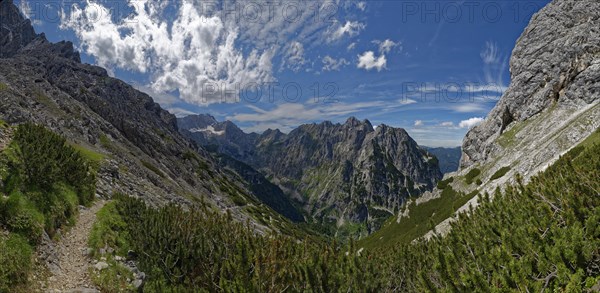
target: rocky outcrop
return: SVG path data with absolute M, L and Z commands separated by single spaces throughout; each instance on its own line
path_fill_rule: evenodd
M 517 42 L 510 61 L 511 83 L 508 89 L 483 123 L 469 131 L 464 140 L 460 171 L 447 175 L 456 179 L 450 185 L 457 190 L 469 193 L 475 190 L 493 195 L 495 190 L 516 183 L 515 175 L 519 174 L 523 182 L 528 182 L 531 177 L 544 170 L 563 154 L 579 144 L 600 128 L 600 1 L 554 0 L 533 16 L 528 26 Z M 427 234 L 425 238 L 448 232 L 458 213 L 465 212 L 478 205 L 478 198 L 474 197 L 466 204 L 459 208 L 454 217 L 446 219 Z M 475 168 L 480 185 L 466 183 L 463 177 Z M 502 169 L 501 175 L 493 177 Z
M 364 233 L 377 229 L 384 219 L 395 213 L 404 203 L 409 196 L 416 196 L 427 190 L 432 189 L 437 180 L 441 178 L 437 159 L 422 148 L 402 129 L 382 125 L 374 129 L 368 120 L 361 121 L 351 116 L 344 124 L 335 124 L 327 121 L 319 124 L 309 124 L 301 126 L 287 134 L 282 133 L 278 130 L 268 130 L 260 135 L 250 134 L 245 136 L 239 133 L 239 128 L 235 127 L 235 136 L 230 136 L 227 129 L 222 127 L 209 116 L 196 116 L 186 119 L 179 119 L 179 124 L 183 131 L 200 143 L 216 143 L 218 150 L 245 162 L 259 170 L 289 194 L 305 211 L 311 218 L 319 222 L 336 224 L 340 227 L 361 223 Z M 245 149 L 243 153 L 236 150 Z
M 568 109 L 580 109 L 598 102 L 600 95 L 600 1 L 554 0 L 533 17 L 528 27 L 518 40 L 510 61 L 511 85 L 484 122 L 470 131 L 464 139 L 461 166 L 465 168 L 496 156 L 505 147 L 498 143 L 497 139 L 513 125 L 527 120 L 554 107 L 559 110 Z M 558 117 L 548 117 L 548 119 L 558 119 Z

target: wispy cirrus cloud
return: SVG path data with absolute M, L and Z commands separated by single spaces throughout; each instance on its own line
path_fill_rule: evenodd
M 483 68 L 483 78 L 485 83 L 489 85 L 495 85 L 496 87 L 507 88 L 503 79 L 503 75 L 505 71 L 508 64 L 508 57 L 501 55 L 499 47 L 497 43 L 491 41 L 487 41 L 484 47 L 480 53 L 481 59 L 484 65 Z
M 345 120 L 347 117 L 385 109 L 405 107 L 417 102 L 413 100 L 399 100 L 392 104 L 388 101 L 374 101 L 350 103 L 322 103 L 314 102 L 305 104 L 297 103 L 291 103 L 279 104 L 270 109 L 263 109 L 254 105 L 248 105 L 247 108 L 253 112 L 249 113 L 237 113 L 229 116 L 227 119 L 240 123 L 244 129 L 248 131 L 261 132 L 269 128 L 277 128 L 286 133 L 299 125 L 311 122 L 320 122 L 326 120 Z

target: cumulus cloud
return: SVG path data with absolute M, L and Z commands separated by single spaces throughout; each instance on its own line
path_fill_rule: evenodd
M 238 30 L 225 27 L 222 20 L 216 16 L 208 17 L 202 15 L 191 1 L 182 1 L 176 19 L 171 23 L 163 21 L 156 3 L 129 3 L 135 11 L 121 22 L 114 22 L 110 10 L 106 7 L 93 1 L 88 1 L 84 7 L 73 6 L 70 14 L 63 13 L 61 28 L 73 30 L 78 37 L 85 52 L 94 57 L 99 65 L 108 68 L 117 67 L 142 73 L 153 72 L 152 90 L 159 92 L 169 92 L 177 90 L 185 101 L 197 104 L 204 104 L 221 101 L 217 96 L 210 96 L 202 93 L 205 85 L 212 83 L 226 89 L 233 89 L 251 82 L 262 83 L 272 81 L 272 63 L 273 51 L 269 50 L 242 52 L 234 46 L 238 36 Z
M 365 1 L 361 1 L 356 4 L 358 9 L 362 10 L 360 11 L 365 11 L 366 9 L 367 3 Z
M 380 54 L 386 54 L 390 52 L 393 48 L 400 46 L 400 42 L 395 42 L 391 40 L 387 39 L 384 41 L 374 41 L 379 44 L 379 50 Z
M 28 1 L 26 0 L 21 0 L 19 4 L 19 8 L 21 12 L 26 18 L 30 19 L 31 17 L 31 8 Z
M 459 123 L 459 127 L 462 128 L 472 128 L 476 126 L 484 121 L 484 118 L 480 117 L 476 117 L 465 120 L 464 120 Z
M 38 18 L 40 17 L 35 18 L 31 18 L 35 16 L 32 11 L 32 9 L 29 3 L 29 1 L 25 0 L 20 0 L 18 6 L 21 12 L 25 18 L 30 19 L 31 23 L 35 25 L 42 25 L 42 21 Z
M 322 60 L 323 65 L 322 70 L 325 71 L 339 71 L 340 68 L 344 66 L 349 64 L 349 63 L 346 59 L 342 58 L 338 59 L 335 59 L 327 55 Z
M 282 67 L 285 67 L 295 72 L 298 72 L 306 62 L 304 56 L 304 45 L 299 42 L 295 41 L 290 43 L 287 47 L 286 52 L 283 58 Z
M 362 68 L 368 71 L 372 69 L 377 69 L 375 70 L 380 71 L 385 68 L 386 68 L 387 60 L 384 54 L 377 57 L 375 55 L 373 51 L 367 51 L 362 54 L 358 56 L 358 62 L 357 66 L 358 68 Z
M 247 86 L 275 81 L 273 74 L 273 62 L 281 60 L 281 67 L 299 72 L 307 62 L 305 49 L 317 44 L 356 35 L 365 28 L 365 24 L 355 21 L 336 22 L 314 21 L 314 9 L 307 9 L 309 4 L 277 0 L 268 3 L 227 0 L 212 5 L 199 5 L 196 0 L 168 1 L 127 0 L 131 13 L 125 16 L 117 15 L 110 2 L 95 0 L 87 0 L 62 11 L 61 29 L 72 30 L 80 41 L 80 49 L 94 58 L 97 64 L 111 71 L 118 68 L 150 75 L 150 84 L 154 92 L 179 92 L 180 97 L 187 102 L 202 105 L 223 101 L 223 92 L 232 93 Z M 250 16 L 238 17 L 236 13 L 251 13 L 255 10 L 261 18 L 257 21 Z M 290 11 L 298 11 L 292 22 L 288 19 Z M 227 12 L 225 6 L 241 8 L 233 12 Z M 330 3 L 322 3 L 320 9 L 324 10 Z M 270 7 L 274 7 L 274 13 L 268 14 Z
M 358 62 L 357 67 L 362 68 L 368 71 L 372 69 L 379 71 L 386 68 L 387 62 L 386 54 L 392 51 L 395 47 L 398 47 L 402 44 L 399 42 L 395 42 L 389 39 L 383 40 L 385 41 L 375 40 L 371 42 L 378 45 L 379 53 L 377 57 L 373 51 L 367 51 L 358 56 Z
M 416 127 L 420 127 L 424 125 L 424 122 L 421 120 L 417 120 L 414 122 L 414 126 Z
M 357 21 L 347 21 L 343 26 L 338 24 L 331 29 L 331 33 L 328 40 L 331 42 L 336 41 L 347 35 L 351 37 L 358 35 L 366 26 L 366 25 Z

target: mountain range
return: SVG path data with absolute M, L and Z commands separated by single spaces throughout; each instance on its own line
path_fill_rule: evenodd
M 600 144 L 600 7 L 595 1 L 554 0 L 535 15 L 517 43 L 510 61 L 511 85 L 483 123 L 469 130 L 460 148 L 444 149 L 419 146 L 404 129 L 350 117 L 343 123 L 325 122 L 301 125 L 288 133 L 270 129 L 262 133 L 246 133 L 230 121 L 220 122 L 208 114 L 176 118 L 146 94 L 109 75 L 105 69 L 84 63 L 70 41 L 53 43 L 36 31 L 11 0 L 0 0 L 0 247 L 0 291 L 14 289 L 8 286 L 29 281 L 32 259 L 45 264 L 54 276 L 63 276 L 53 244 L 72 235 L 59 232 L 79 213 L 91 214 L 86 206 L 92 202 L 76 191 L 87 191 L 105 206 L 87 223 L 90 235 L 76 241 L 81 247 L 66 246 L 64 255 L 96 260 L 88 272 L 105 291 L 135 290 L 212 291 L 457 291 L 569 291 L 586 287 L 592 292 L 600 290 L 598 171 Z M 47 173 L 57 180 L 39 183 L 29 175 Z M 47 162 L 24 154 L 41 155 L 46 149 L 53 154 Z M 77 172 L 75 177 L 62 169 L 61 161 Z
M 327 122 L 302 125 L 287 134 L 270 129 L 261 134 L 252 133 L 247 134 L 230 121 L 220 122 L 210 115 L 193 115 L 178 119 L 178 124 L 182 133 L 207 148 L 244 162 L 262 173 L 285 192 L 309 216 L 309 221 L 341 228 L 339 232 L 367 234 L 377 229 L 385 219 L 396 213 L 409 197 L 416 197 L 432 188 L 442 176 L 437 158 L 421 147 L 402 129 L 381 125 L 376 128 L 367 120 L 361 121 L 351 116 L 343 125 Z

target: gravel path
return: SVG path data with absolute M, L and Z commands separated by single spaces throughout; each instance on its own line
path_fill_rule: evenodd
M 102 200 L 97 200 L 93 206 L 89 208 L 81 209 L 76 225 L 68 232 L 63 237 L 59 242 L 57 247 L 58 249 L 60 273 L 50 277 L 48 280 L 48 288 L 47 292 L 100 292 L 95 290 L 89 275 L 89 267 L 92 265 L 91 260 L 86 254 L 89 234 L 96 219 L 96 213 L 104 206 L 106 202 Z
M 9 126 L 8 128 L 0 128 L 0 152 L 1 152 L 7 147 L 10 142 L 10 141 L 12 134 L 12 130 Z

